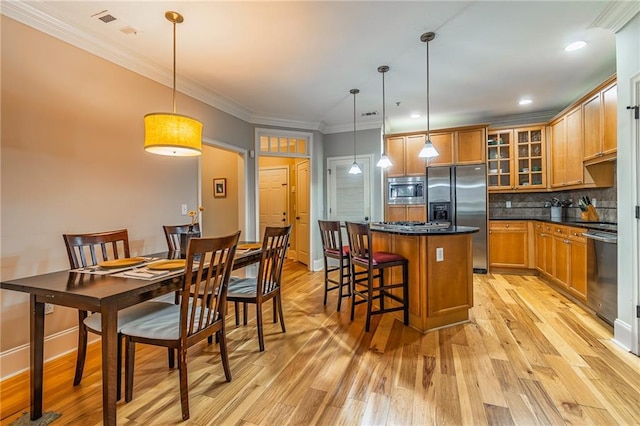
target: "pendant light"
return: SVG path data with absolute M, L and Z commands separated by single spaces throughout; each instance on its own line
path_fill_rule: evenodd
M 154 154 L 172 156 L 196 156 L 201 155 L 202 147 L 202 123 L 190 117 L 176 113 L 176 24 L 184 21 L 183 16 L 176 12 L 168 11 L 164 14 L 166 19 L 173 24 L 173 113 L 151 113 L 144 116 L 145 135 L 144 150 Z
M 382 119 L 382 133 L 381 131 L 383 149 L 381 157 L 376 166 L 385 169 L 393 165 L 389 158 L 384 151 L 386 131 L 385 127 L 386 127 L 385 99 L 385 73 L 389 71 L 389 66 L 383 65 L 378 67 L 378 72 L 382 74 L 382 112 L 383 110 Z
M 429 42 L 435 38 L 435 32 L 428 32 L 421 35 L 420 40 L 426 43 L 426 110 L 427 130 L 425 143 L 418 156 L 426 159 L 436 157 L 440 155 L 433 145 L 430 139 L 430 122 L 429 99 L 430 95 L 429 74 Z
M 356 160 L 356 96 L 359 92 L 359 89 L 351 89 L 350 92 L 353 96 L 353 127 L 354 125 L 353 135 L 354 143 L 353 141 L 354 153 L 354 161 L 348 172 L 350 174 L 361 174 L 362 172 Z

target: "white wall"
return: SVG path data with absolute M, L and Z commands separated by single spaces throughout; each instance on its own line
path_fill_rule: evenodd
M 616 342 L 628 349 L 634 348 L 634 352 L 638 354 L 638 341 L 634 342 L 633 327 L 638 327 L 635 312 L 639 285 L 638 268 L 640 254 L 638 250 L 639 227 L 634 215 L 634 206 L 639 205 L 637 184 L 640 173 L 640 166 L 637 161 L 638 147 L 632 145 L 632 133 L 637 124 L 633 122 L 632 113 L 625 107 L 632 104 L 630 80 L 640 74 L 640 15 L 639 13 L 616 34 L 618 109 L 618 152 L 617 157 L 618 185 L 618 316 L 614 328 Z

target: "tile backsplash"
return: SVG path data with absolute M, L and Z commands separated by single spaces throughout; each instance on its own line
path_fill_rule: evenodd
M 610 188 L 586 189 L 551 192 L 511 193 L 489 193 L 489 218 L 551 218 L 550 208 L 544 208 L 544 203 L 555 197 L 561 200 L 571 199 L 573 203 L 571 207 L 563 207 L 563 217 L 570 220 L 580 220 L 581 211 L 578 206 L 578 199 L 584 195 L 597 200 L 596 210 L 602 222 L 610 222 L 617 223 L 617 193 L 616 186 Z M 511 201 L 511 208 L 506 208 L 506 201 Z

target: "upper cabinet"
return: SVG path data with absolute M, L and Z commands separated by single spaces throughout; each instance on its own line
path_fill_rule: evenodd
M 551 151 L 551 160 L 550 187 L 555 188 L 580 185 L 584 183 L 584 169 L 582 160 L 583 156 L 582 117 L 582 111 L 580 106 L 574 108 L 558 119 L 551 123 L 551 132 L 552 136 Z
M 456 164 L 475 164 L 484 163 L 486 159 L 485 141 L 487 132 L 486 128 L 482 127 L 483 128 L 477 128 L 465 130 L 460 130 L 456 132 L 455 143 L 455 147 L 454 151 L 456 156 L 455 161 Z
M 608 85 L 595 93 L 588 99 L 582 103 L 583 118 L 584 124 L 584 138 L 583 142 L 584 158 L 584 163 L 591 164 L 609 160 L 616 155 L 617 147 L 617 85 L 614 83 Z
M 537 190 L 546 189 L 546 164 L 545 131 L 544 125 L 511 129 L 489 130 L 487 141 L 487 159 L 488 187 L 489 191 L 505 192 L 527 190 Z
M 424 145 L 425 141 L 425 134 L 419 134 L 417 135 L 387 137 L 386 142 L 386 152 L 393 165 L 387 169 L 387 177 L 410 176 L 425 176 L 425 159 L 417 156 Z
M 457 164 L 481 164 L 485 162 L 485 154 L 486 126 L 473 126 L 469 127 L 436 130 L 430 133 L 430 140 L 440 155 L 427 159 L 418 156 L 426 141 L 426 133 L 391 136 L 387 136 L 385 150 L 393 165 L 386 170 L 386 177 L 411 176 L 425 176 L 427 166 L 447 166 Z

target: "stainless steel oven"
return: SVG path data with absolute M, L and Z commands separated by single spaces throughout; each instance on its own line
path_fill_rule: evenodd
M 387 178 L 387 204 L 425 204 L 425 177 L 401 177 L 399 178 Z

